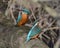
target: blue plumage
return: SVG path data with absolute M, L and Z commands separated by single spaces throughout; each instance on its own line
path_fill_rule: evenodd
M 20 11 L 19 13 L 16 21 L 18 23 L 22 18 L 21 13 L 20 15 Z
M 41 31 L 41 29 L 36 25 L 39 23 L 36 23 L 31 29 L 28 34 L 27 38 L 27 42 L 34 36 L 40 33 Z

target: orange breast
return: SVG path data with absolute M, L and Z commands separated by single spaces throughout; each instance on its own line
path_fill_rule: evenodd
M 27 14 L 22 14 L 22 19 L 18 22 L 18 26 L 20 26 L 26 23 L 28 19 L 28 18 Z

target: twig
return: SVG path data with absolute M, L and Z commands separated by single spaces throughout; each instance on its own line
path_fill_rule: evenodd
M 31 3 L 28 1 L 29 6 L 30 4 L 30 9 L 35 20 L 36 20 L 36 18 L 31 7 Z
M 60 44 L 60 38 L 59 38 L 54 46 L 54 48 L 59 48 Z
M 51 27 L 55 21 L 55 19 L 51 24 L 50 23 L 48 27 Z
M 57 35 L 52 29 L 51 31 L 55 34 L 53 35 L 57 36 Z
M 51 38 L 47 36 L 48 35 L 42 34 L 49 39 Z
M 47 28 L 41 31 L 43 32 L 40 33 L 40 37 L 43 33 L 44 35 L 44 31 L 45 32 L 48 30 L 59 29 L 60 29 L 60 27 L 54 27 L 50 28 Z
M 59 29 L 60 29 L 60 27 L 52 27 L 50 28 L 46 29 L 48 30 Z
M 16 19 L 14 17 L 12 10 L 10 9 L 11 16 L 14 21 L 15 26 L 17 23 L 16 24 Z

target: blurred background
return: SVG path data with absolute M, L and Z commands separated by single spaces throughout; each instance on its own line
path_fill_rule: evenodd
M 32 15 L 33 13 L 34 15 L 36 18 L 36 19 L 33 17 L 35 20 L 39 19 L 40 16 L 45 16 L 47 19 L 47 16 L 50 16 L 54 19 L 52 20 L 56 20 L 55 24 L 56 23 L 57 24 L 53 26 L 57 26 L 60 27 L 60 0 L 0 0 L 0 48 L 60 48 L 60 41 L 59 43 L 60 39 L 59 35 L 60 33 L 60 28 L 58 31 L 57 29 L 53 31 L 55 31 L 57 35 L 56 37 L 53 41 L 55 42 L 53 46 L 55 47 L 51 47 L 45 43 L 45 41 L 37 39 L 32 40 L 27 43 L 25 43 L 26 39 L 28 33 L 31 28 L 32 27 L 25 26 L 25 25 L 18 27 L 15 26 L 14 18 L 12 18 L 12 13 L 11 15 L 9 10 L 13 9 L 13 11 L 14 11 L 16 7 L 13 6 L 16 5 L 22 6 L 22 8 L 26 8 L 31 11 Z M 45 3 L 47 6 L 45 7 L 44 8 Z M 38 15 L 38 11 L 40 14 L 41 15 Z M 50 9 L 47 7 L 48 6 L 50 7 Z M 34 21 L 28 23 L 30 23 L 30 24 Z M 51 42 L 49 41 L 51 40 L 47 41 L 48 42 Z M 54 34 L 53 32 L 52 34 Z M 52 43 L 48 43 L 50 44 Z

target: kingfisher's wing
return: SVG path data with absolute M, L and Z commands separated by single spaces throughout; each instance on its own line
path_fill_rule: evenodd
M 27 37 L 27 41 L 28 41 L 34 36 L 40 33 L 41 31 L 41 29 L 36 25 L 39 23 L 36 23 L 31 29 L 28 34 Z
M 20 11 L 19 13 L 16 21 L 18 23 L 22 18 L 21 13 L 20 15 Z

